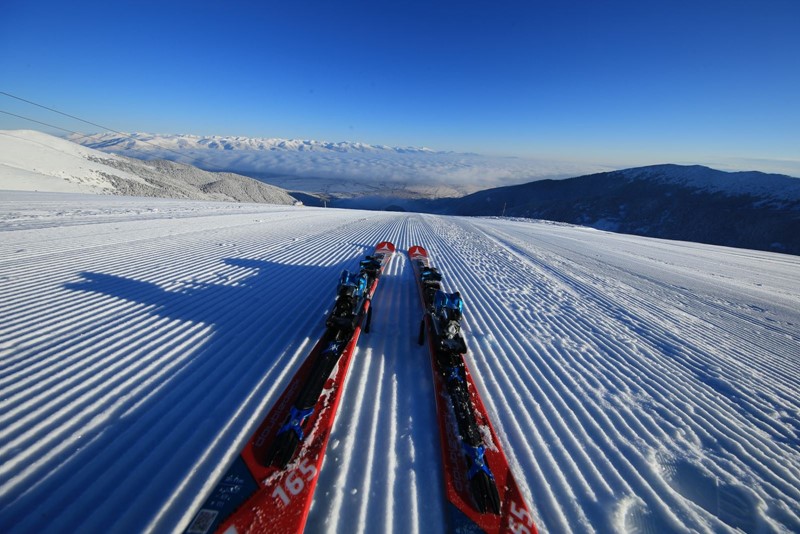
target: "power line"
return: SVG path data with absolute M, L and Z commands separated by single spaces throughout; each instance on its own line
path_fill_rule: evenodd
M 202 165 L 207 168 L 216 168 L 218 171 L 227 172 L 231 171 L 218 166 L 189 156 L 185 154 L 143 139 L 138 139 L 129 134 L 115 130 L 61 111 L 0 90 L 0 94 L 26 103 L 70 118 L 117 134 L 130 139 L 136 142 L 146 143 L 164 151 L 170 152 L 179 156 L 184 159 L 195 163 L 198 167 Z M 4 111 L 0 112 L 33 122 L 75 134 L 80 136 L 79 138 L 92 137 L 89 135 L 83 134 L 70 130 Z M 141 150 L 133 148 L 127 150 L 136 151 L 153 156 Z
M 72 130 L 34 119 L 6 111 L 0 110 L 1 113 L 28 121 L 52 128 L 73 134 L 77 136 L 77 139 L 87 138 L 91 138 L 92 134 L 85 134 Z M 140 153 L 147 156 L 152 156 L 152 154 L 137 148 L 130 147 L 125 150 Z M 185 158 L 193 161 L 200 162 L 199 160 L 195 160 L 187 156 L 182 156 Z M 219 168 L 222 172 L 231 172 L 224 169 Z
M 88 138 L 92 136 L 88 134 L 84 134 L 71 130 L 58 126 L 34 119 L 2 110 L 0 110 L 0 114 L 1 113 L 25 120 L 39 124 L 45 126 L 66 132 L 71 133 L 79 137 L 76 139 Z M 143 154 L 150 155 L 145 152 L 135 148 L 131 148 L 128 150 L 139 152 Z
M 47 110 L 94 126 L 106 130 L 122 135 L 127 135 L 112 129 L 80 118 L 60 111 L 14 95 L 0 90 L 0 94 L 1 94 L 9 97 Z
M 0 113 L 1 113 L 32 122 L 52 128 L 60 130 L 80 136 L 78 138 L 90 137 L 90 135 L 82 134 L 78 132 L 47 123 L 19 115 L 6 111 L 0 109 Z
M 66 132 L 71 133 L 79 137 L 78 139 L 86 138 L 90 138 L 93 136 L 90 134 L 85 134 L 71 130 L 58 126 L 20 115 L 9 112 L 8 111 L 0 110 L 0 114 L 1 113 L 25 120 L 39 124 L 45 126 Z M 139 149 L 133 148 L 129 148 L 128 150 L 139 152 L 146 155 L 152 155 Z
M 67 132 L 74 133 L 78 133 L 73 131 L 47 123 L 43 122 L 16 114 L 2 110 L 0 110 L 0 114 L 1 113 L 32 122 Z

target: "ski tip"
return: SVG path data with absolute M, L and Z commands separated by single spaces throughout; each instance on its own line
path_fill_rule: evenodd
M 395 248 L 394 244 L 388 241 L 384 241 L 377 244 L 375 248 L 375 253 L 395 253 Z
M 409 256 L 413 259 L 419 257 L 423 257 L 427 258 L 428 254 L 426 250 L 422 246 L 414 245 L 408 249 Z

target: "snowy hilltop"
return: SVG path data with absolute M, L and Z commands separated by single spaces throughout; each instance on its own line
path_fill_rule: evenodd
M 104 153 L 63 139 L 35 131 L 19 130 L 15 131 L 0 131 L 0 189 L 25 191 L 66 192 L 152 197 L 270 203 L 275 204 L 292 204 L 297 201 L 285 191 L 250 178 L 230 173 L 217 173 L 205 171 L 191 166 L 163 160 L 147 161 Z

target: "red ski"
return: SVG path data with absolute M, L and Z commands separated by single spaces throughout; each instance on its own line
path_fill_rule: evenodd
M 376 246 L 374 254 L 363 259 L 359 273 L 342 272 L 334 308 L 326 322 L 327 329 L 271 410 L 185 531 L 190 534 L 204 534 L 212 532 L 240 533 L 301 532 L 304 528 L 347 374 L 362 327 L 368 332 L 372 298 L 383 270 L 392 258 L 395 248 L 391 242 L 381 242 Z
M 442 289 L 440 272 L 430 265 L 427 251 L 422 246 L 412 246 L 408 252 L 415 274 L 424 310 L 424 317 L 420 327 L 420 345 L 426 338 L 431 357 L 444 472 L 445 490 L 448 506 L 449 531 L 457 532 L 516 533 L 537 533 L 532 517 L 515 480 L 472 378 L 464 357 L 467 347 L 459 326 L 464 306 L 459 293 L 445 293 Z

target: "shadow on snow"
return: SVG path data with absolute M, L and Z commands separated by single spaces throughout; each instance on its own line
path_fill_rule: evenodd
M 177 493 L 180 497 L 158 521 L 163 525 L 175 525 L 215 469 L 215 461 L 198 462 L 208 454 L 219 463 L 231 449 L 232 442 L 250 431 L 278 395 L 324 329 L 325 314 L 333 303 L 340 270 L 357 268 L 360 257 L 327 266 L 304 266 L 235 258 L 225 259 L 213 282 L 174 284 L 175 289 L 164 289 L 157 284 L 109 274 L 84 272 L 79 282 L 65 284 L 65 289 L 115 297 L 144 307 L 123 306 L 78 329 L 60 350 L 78 355 L 77 346 L 94 337 L 97 348 L 80 355 L 79 368 L 104 370 L 119 363 L 118 370 L 94 383 L 88 393 L 84 384 L 73 384 L 63 391 L 63 405 L 71 406 L 69 419 L 57 423 L 83 434 L 78 442 L 42 468 L 40 478 L 0 500 L 0 524 L 16 524 L 36 530 L 57 516 L 63 529 L 127 527 L 144 530 L 154 518 L 137 516 L 129 505 L 132 492 L 149 502 L 170 502 Z M 83 494 L 82 502 L 113 501 L 103 517 L 93 516 L 96 511 L 72 505 L 74 494 Z M 45 498 L 55 487 L 62 499 Z M 117 341 L 103 341 L 105 328 Z M 153 315 L 170 321 L 152 320 Z M 47 501 L 47 510 L 38 506 Z

